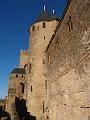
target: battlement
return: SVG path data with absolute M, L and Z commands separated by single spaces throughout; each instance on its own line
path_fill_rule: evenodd
M 22 50 L 21 48 L 20 53 L 21 54 L 28 54 L 28 50 Z

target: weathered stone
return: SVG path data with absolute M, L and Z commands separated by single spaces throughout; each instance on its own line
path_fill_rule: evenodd
M 46 52 L 47 52 L 47 57 L 50 53 L 50 59 L 49 63 L 47 58 L 47 68 L 48 88 L 47 105 L 49 109 L 49 116 L 51 120 L 88 120 L 90 115 L 90 94 L 89 96 L 90 90 L 90 75 L 89 77 L 90 71 L 90 14 L 89 16 L 90 10 L 90 1 L 88 0 L 71 0 L 70 4 L 62 22 L 60 25 L 60 27 L 56 33 L 53 40 L 51 41 L 49 46 Z M 67 23 L 70 18 L 73 26 L 72 30 L 71 28 L 70 30 L 69 27 Z M 59 46 L 57 48 L 56 43 L 58 37 Z

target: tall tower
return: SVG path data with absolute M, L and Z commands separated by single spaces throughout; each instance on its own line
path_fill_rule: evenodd
M 20 53 L 20 63 L 19 67 L 22 68 L 24 68 L 27 63 L 28 59 L 28 51 L 24 50 L 25 51 L 21 50 Z
M 32 58 L 30 62 L 28 82 L 27 97 L 27 104 L 28 112 L 32 113 L 31 114 L 31 115 L 36 116 L 37 120 L 39 120 L 41 116 L 44 112 L 44 108 L 45 90 L 45 83 L 46 77 L 45 79 L 44 73 L 46 73 L 46 69 L 45 66 L 44 61 L 46 57 L 45 55 L 45 51 L 54 32 L 57 26 L 59 21 L 55 16 L 54 11 L 53 11 L 52 15 L 48 14 L 48 13 L 44 5 L 44 9 L 33 25 L 31 26 L 29 30 L 30 36 L 30 46 L 29 44 L 30 57 Z

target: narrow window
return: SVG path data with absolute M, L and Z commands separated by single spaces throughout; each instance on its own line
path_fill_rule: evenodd
M 31 70 L 32 67 L 30 62 L 29 67 L 29 72 L 30 74 Z
M 24 84 L 22 83 L 20 83 L 20 89 L 22 90 L 20 90 L 23 94 L 24 92 Z
M 70 32 L 73 28 L 72 19 L 71 21 L 71 16 L 70 16 L 68 21 L 67 24 L 69 28 L 69 30 Z
M 44 100 L 43 102 L 43 114 L 44 112 Z
M 32 31 L 35 31 L 35 26 L 33 26 L 32 29 Z
M 86 26 L 85 31 L 87 31 L 87 27 Z
M 22 93 L 24 93 L 24 83 L 22 86 Z
M 32 85 L 31 87 L 31 93 L 32 91 Z
M 23 74 L 21 77 L 23 78 Z
M 45 80 L 45 85 L 47 91 L 47 80 Z
M 18 78 L 18 75 L 16 75 L 16 78 Z
M 49 63 L 51 59 L 50 54 L 51 53 L 48 53 L 48 61 Z
M 45 40 L 45 35 L 44 38 Z
M 46 24 L 44 22 L 43 24 L 43 28 L 46 28 Z
M 43 60 L 43 64 L 45 64 L 44 59 Z
M 49 116 L 47 116 L 47 120 L 50 120 Z

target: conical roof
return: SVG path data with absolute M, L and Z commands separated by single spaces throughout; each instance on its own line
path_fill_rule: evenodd
M 35 22 L 46 21 L 58 20 L 59 22 L 59 20 L 60 19 L 56 18 L 55 13 L 51 14 L 49 14 L 47 10 L 44 9 L 41 13 L 37 18 Z
M 26 72 L 24 68 L 14 68 L 11 73 L 11 74 L 15 73 L 16 74 L 26 74 Z
M 51 19 L 51 17 L 49 13 L 45 10 L 44 10 L 37 19 L 36 22 L 45 21 L 50 21 Z

